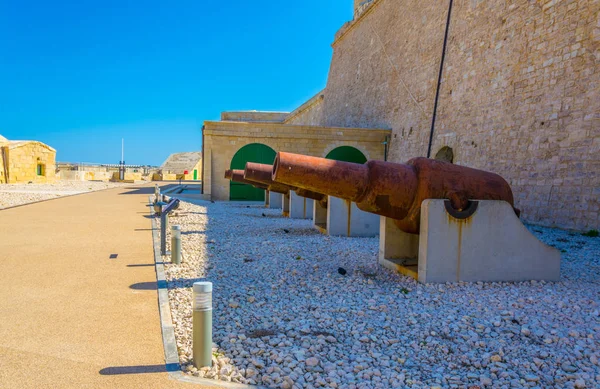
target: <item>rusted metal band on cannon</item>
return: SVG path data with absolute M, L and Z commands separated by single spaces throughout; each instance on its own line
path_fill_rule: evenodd
M 445 200 L 444 205 L 447 213 L 453 217 L 460 220 L 464 220 L 469 218 L 477 211 L 479 203 L 478 201 L 470 201 L 466 209 L 462 210 L 456 210 L 452 205 L 451 200 Z

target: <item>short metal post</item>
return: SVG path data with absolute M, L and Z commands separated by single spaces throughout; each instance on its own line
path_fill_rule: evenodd
M 155 186 L 155 203 L 159 202 L 161 197 L 160 188 L 157 183 Z
M 212 294 L 213 286 L 211 282 L 196 282 L 193 286 L 193 361 L 195 368 L 209 367 L 212 366 Z
M 171 227 L 171 262 L 174 264 L 181 264 L 181 227 L 176 225 Z
M 166 212 L 162 212 L 161 215 L 161 255 L 167 255 L 166 246 L 166 237 L 168 222 L 168 213 Z

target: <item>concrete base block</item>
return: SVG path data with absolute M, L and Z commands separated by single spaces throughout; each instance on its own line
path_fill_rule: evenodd
M 424 200 L 421 209 L 421 226 L 419 235 L 407 234 L 399 230 L 391 219 L 382 217 L 380 223 L 380 249 L 379 260 L 382 265 L 418 279 L 421 283 L 470 282 L 485 282 L 504 281 L 513 282 L 533 280 L 558 281 L 560 277 L 560 252 L 536 239 L 520 221 L 509 204 L 503 201 L 474 201 L 470 216 L 456 214 L 447 210 L 446 200 Z
M 290 208 L 289 210 L 291 218 L 300 219 L 308 219 L 312 218 L 313 214 L 313 206 L 314 200 L 298 196 L 295 192 L 291 191 L 290 194 Z
M 374 214 L 365 212 L 359 209 L 356 204 L 349 201 L 329 196 L 328 198 L 327 217 L 327 230 L 329 235 L 335 236 L 358 237 L 373 237 L 378 235 L 379 231 L 379 216 Z
M 290 204 L 291 198 L 290 193 L 286 194 L 281 194 L 282 202 L 282 214 L 285 218 L 290 216 Z
M 313 213 L 313 226 L 319 230 L 322 234 L 327 234 L 327 207 L 323 207 L 320 202 L 314 200 Z
M 272 209 L 282 209 L 283 200 L 283 196 L 279 193 L 269 192 L 269 197 L 268 195 L 269 201 L 269 208 Z

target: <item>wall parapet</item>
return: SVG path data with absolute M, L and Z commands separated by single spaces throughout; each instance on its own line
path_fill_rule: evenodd
M 204 124 L 204 135 L 234 137 L 242 136 L 248 138 L 278 138 L 301 139 L 319 139 L 319 140 L 344 138 L 344 140 L 351 141 L 355 140 L 379 142 L 387 136 L 391 135 L 391 129 L 361 128 L 331 127 L 298 125 L 275 123 L 263 123 L 215 121 L 206 121 Z
M 253 122 L 273 122 L 280 123 L 287 119 L 289 112 L 267 111 L 226 111 L 221 113 L 221 120 L 226 121 Z
M 301 105 L 289 114 L 283 123 L 285 124 L 289 123 L 289 122 L 315 106 L 315 105 L 320 104 L 324 101 L 324 90 L 322 90 L 310 99 Z
M 370 0 L 361 4 L 355 11 L 354 19 L 344 24 L 338 31 L 335 35 L 334 40 L 331 47 L 333 47 L 340 41 L 352 30 L 362 22 L 377 6 L 381 4 L 385 0 Z

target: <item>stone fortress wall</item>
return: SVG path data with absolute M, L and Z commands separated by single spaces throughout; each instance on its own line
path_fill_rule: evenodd
M 596 0 L 546 1 L 517 0 L 502 2 L 472 0 L 454 2 L 451 14 L 444 66 L 432 144 L 432 157 L 445 146 L 452 147 L 455 163 L 495 172 L 506 178 L 514 190 L 517 206 L 523 210 L 522 219 L 537 224 L 584 230 L 600 227 L 600 2 Z M 339 31 L 333 44 L 334 53 L 324 99 L 318 103 L 316 120 L 304 118 L 312 124 L 335 127 L 392 128 L 388 161 L 404 162 L 413 157 L 427 155 L 449 6 L 449 2 L 424 2 L 404 0 L 355 1 L 355 19 Z

